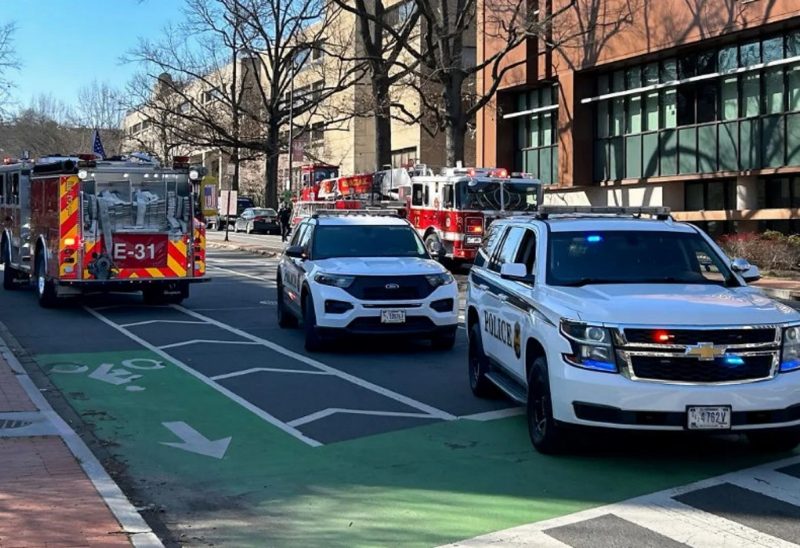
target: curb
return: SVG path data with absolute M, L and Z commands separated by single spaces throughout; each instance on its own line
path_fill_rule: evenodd
M 127 534 L 132 546 L 139 548 L 163 548 L 163 544 L 116 483 L 106 471 L 100 462 L 80 437 L 53 408 L 37 387 L 5 339 L 0 336 L 0 353 L 14 372 L 23 389 L 42 415 L 51 423 L 57 434 L 64 442 L 113 515 Z

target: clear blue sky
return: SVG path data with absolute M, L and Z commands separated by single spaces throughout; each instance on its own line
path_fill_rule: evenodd
M 120 57 L 137 44 L 139 37 L 158 39 L 165 24 L 180 20 L 183 0 L 0 0 L 0 22 L 15 21 L 18 28 L 15 37 L 15 48 L 22 65 L 20 71 L 9 75 L 17 84 L 12 96 L 24 106 L 30 102 L 30 98 L 41 93 L 48 93 L 70 105 L 74 103 L 78 89 L 95 79 L 122 89 L 136 71 L 135 65 L 121 64 Z

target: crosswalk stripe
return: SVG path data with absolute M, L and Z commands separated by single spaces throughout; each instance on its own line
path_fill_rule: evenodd
M 738 548 L 746 546 L 770 548 L 800 548 L 800 455 L 612 504 L 484 535 L 455 543 L 449 546 L 568 546 L 572 548 L 624 546 L 649 546 L 684 545 L 696 548 Z

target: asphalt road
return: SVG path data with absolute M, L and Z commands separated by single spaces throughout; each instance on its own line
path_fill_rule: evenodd
M 438 545 L 487 534 L 513 536 L 524 545 L 613 546 L 665 545 L 690 541 L 698 519 L 742 545 L 788 546 L 800 542 L 799 454 L 757 455 L 739 437 L 711 438 L 587 434 L 572 454 L 556 458 L 539 456 L 530 448 L 521 411 L 503 400 L 474 399 L 467 383 L 465 333 L 461 328 L 453 351 L 434 351 L 427 342 L 374 338 L 343 341 L 325 353 L 306 355 L 300 330 L 280 330 L 275 323 L 275 258 L 214 249 L 207 258 L 212 282 L 195 286 L 183 306 L 146 307 L 139 296 L 118 294 L 86 298 L 49 311 L 39 308 L 31 291 L 0 292 L 0 320 L 43 376 L 47 395 L 68 405 L 88 436 L 98 439 L 111 460 L 105 461 L 125 490 L 170 544 L 349 546 L 366 545 Z M 632 513 L 620 501 L 689 485 L 642 506 L 679 505 L 668 528 L 660 513 Z M 696 482 L 756 465 L 763 467 L 692 487 Z M 525 531 L 495 533 L 533 522 Z M 274 237 L 237 235 L 237 239 L 261 239 Z

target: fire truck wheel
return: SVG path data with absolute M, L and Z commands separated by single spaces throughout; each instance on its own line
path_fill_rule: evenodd
M 277 287 L 277 300 L 276 307 L 277 321 L 280 328 L 289 328 L 297 326 L 297 318 L 288 311 L 286 309 L 282 285 L 279 280 Z
M 312 298 L 309 294 L 303 301 L 303 324 L 305 335 L 304 345 L 306 350 L 310 352 L 314 352 L 322 350 L 323 342 L 317 330 L 316 321 L 316 316 Z
M 424 242 L 426 248 L 431 255 L 441 262 L 445 259 L 444 252 L 444 247 L 439 238 L 435 233 L 431 233 L 425 237 Z
M 55 285 L 52 280 L 47 280 L 44 258 L 38 254 L 36 264 L 36 285 L 38 300 L 41 307 L 48 308 L 54 307 L 57 303 L 57 297 Z

